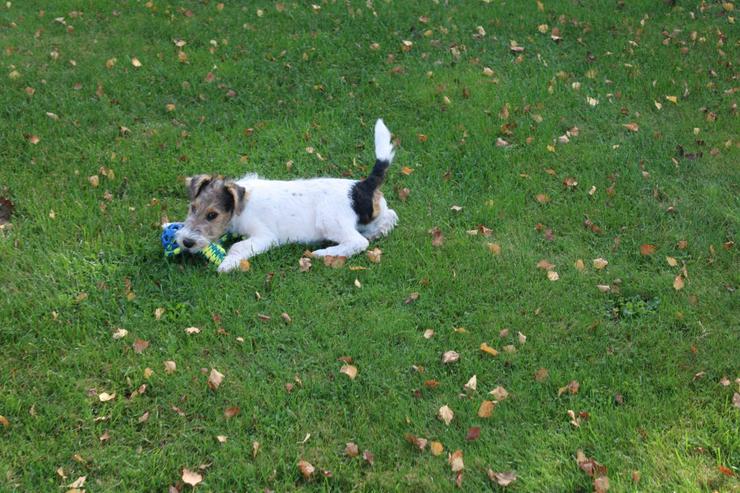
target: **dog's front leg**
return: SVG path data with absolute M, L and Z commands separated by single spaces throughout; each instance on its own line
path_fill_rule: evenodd
M 218 272 L 222 273 L 231 271 L 239 267 L 241 261 L 252 257 L 268 250 L 274 243 L 273 238 L 261 237 L 254 237 L 238 242 L 231 246 L 226 256 L 218 268 Z

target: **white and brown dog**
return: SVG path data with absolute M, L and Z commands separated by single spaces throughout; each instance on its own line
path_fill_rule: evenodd
M 236 269 L 242 261 L 276 246 L 289 243 L 314 243 L 329 241 L 337 245 L 313 251 L 314 256 L 340 256 L 349 257 L 365 250 L 371 240 L 389 234 L 398 220 L 397 214 L 388 207 L 385 199 L 379 189 L 394 155 L 390 132 L 381 119 L 375 124 L 375 146 L 376 162 L 369 176 L 363 180 L 321 178 L 286 181 L 266 180 L 251 174 L 235 181 L 218 176 L 198 175 L 187 179 L 191 199 L 190 210 L 184 226 L 177 232 L 176 240 L 185 251 L 196 252 L 229 231 L 248 238 L 232 245 L 218 269 L 222 273 Z

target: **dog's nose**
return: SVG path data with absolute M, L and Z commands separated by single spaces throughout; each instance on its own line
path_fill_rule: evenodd
M 184 238 L 182 241 L 184 247 L 186 248 L 190 248 L 194 246 L 195 242 L 195 241 L 189 238 Z

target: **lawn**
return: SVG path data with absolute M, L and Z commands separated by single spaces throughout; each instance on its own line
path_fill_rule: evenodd
M 130 0 L 11 1 L 0 4 L 0 351 L 0 491 L 192 491 L 217 491 L 450 491 L 458 482 L 463 491 L 573 492 L 608 491 L 740 491 L 740 277 L 737 238 L 740 221 L 740 161 L 737 107 L 738 5 L 716 1 L 608 0 L 359 1 L 273 2 Z M 235 177 L 250 172 L 277 179 L 329 176 L 364 177 L 373 165 L 372 126 L 381 116 L 394 134 L 398 150 L 383 191 L 401 220 L 390 236 L 370 244 L 383 252 L 378 263 L 361 254 L 335 269 L 315 258 L 308 273 L 300 268 L 305 245 L 284 246 L 252 259 L 250 271 L 222 275 L 200 258 L 163 259 L 159 238 L 161 222 L 183 220 L 188 208 L 184 177 L 211 172 Z M 515 472 L 516 480 L 504 488 L 490 472 Z

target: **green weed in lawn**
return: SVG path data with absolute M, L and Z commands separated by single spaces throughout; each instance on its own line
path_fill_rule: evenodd
M 87 491 L 190 491 L 185 479 L 203 491 L 449 491 L 457 480 L 465 491 L 501 490 L 498 473 L 516 473 L 508 491 L 591 491 L 608 479 L 610 491 L 737 491 L 740 487 L 738 278 L 737 6 L 729 2 L 592 1 L 346 2 L 85 1 L 5 2 L 0 7 L 0 140 L 0 491 L 63 491 L 82 477 Z M 383 251 L 379 264 L 360 254 L 335 270 L 316 260 L 308 272 L 301 270 L 302 244 L 278 248 L 252 259 L 250 272 L 221 276 L 199 258 L 165 261 L 158 241 L 161 222 L 183 220 L 187 210 L 183 177 L 206 172 L 235 176 L 250 172 L 277 179 L 329 176 L 365 177 L 372 165 L 372 124 L 380 116 L 395 134 L 399 148 L 383 191 L 401 220 L 391 235 L 370 245 Z M 444 405 L 454 414 L 448 425 L 437 416 Z M 445 351 L 458 352 L 458 362 L 442 363 Z M 598 257 L 609 261 L 602 270 L 592 267 Z M 480 351 L 483 342 L 499 354 Z

